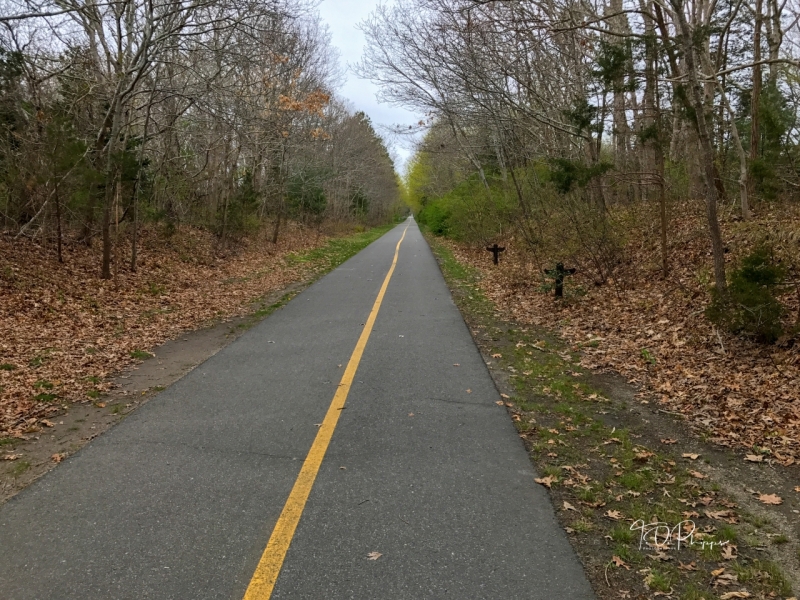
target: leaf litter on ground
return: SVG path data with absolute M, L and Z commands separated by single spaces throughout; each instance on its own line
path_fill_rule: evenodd
M 273 291 L 308 277 L 320 265 L 292 259 L 299 254 L 325 245 L 330 238 L 292 223 L 288 225 L 276 246 L 264 238 L 246 240 L 221 255 L 210 232 L 181 226 L 169 239 L 151 227 L 141 229 L 138 271 L 121 268 L 116 282 L 99 278 L 99 247 L 90 248 L 74 243 L 65 245 L 65 264 L 58 264 L 53 251 L 29 240 L 12 240 L 0 237 L 0 364 L 12 366 L 0 370 L 0 437 L 23 438 L 47 425 L 46 418 L 63 410 L 63 406 L 76 402 L 85 402 L 110 389 L 108 376 L 152 355 L 143 352 L 187 331 L 223 319 L 249 314 L 253 302 Z

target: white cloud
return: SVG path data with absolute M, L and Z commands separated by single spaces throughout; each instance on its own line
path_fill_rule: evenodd
M 352 68 L 361 58 L 365 42 L 363 33 L 357 29 L 358 23 L 367 18 L 378 4 L 378 0 L 323 0 L 319 6 L 321 19 L 330 29 L 332 45 L 339 50 L 345 73 L 345 81 L 338 91 L 340 95 L 350 101 L 356 110 L 362 111 L 368 115 L 376 129 L 392 147 L 390 152 L 399 159 L 398 169 L 402 172 L 411 154 L 407 144 L 400 144 L 388 137 L 382 129 L 396 125 L 408 125 L 418 122 L 421 117 L 401 107 L 378 102 L 376 96 L 378 88 L 370 82 L 356 76 Z

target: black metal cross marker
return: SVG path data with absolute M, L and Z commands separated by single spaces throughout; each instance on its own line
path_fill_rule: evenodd
M 499 263 L 499 253 L 504 252 L 506 247 L 499 247 L 496 243 L 491 247 L 487 247 L 486 250 L 493 253 L 493 263 L 498 266 Z
M 563 263 L 558 262 L 555 269 L 545 269 L 544 272 L 549 275 L 553 276 L 555 280 L 555 297 L 563 297 L 563 284 L 565 275 L 573 275 L 576 271 L 576 268 L 565 269 Z

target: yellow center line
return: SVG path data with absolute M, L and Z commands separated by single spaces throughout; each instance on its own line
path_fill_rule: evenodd
M 378 294 L 325 417 L 276 524 L 244 596 L 244 600 L 266 600 L 270 598 L 292 539 L 349 393 L 355 375 L 397 262 L 400 245 L 406 236 L 407 226 L 397 244 L 392 263 Z

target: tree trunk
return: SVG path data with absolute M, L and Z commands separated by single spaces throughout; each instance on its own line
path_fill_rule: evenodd
M 717 87 L 721 99 L 720 106 L 728 112 L 731 121 L 730 126 L 731 136 L 739 158 L 739 178 L 738 182 L 740 194 L 740 200 L 742 215 L 744 219 L 750 218 L 749 201 L 749 195 L 747 154 L 744 149 L 738 130 L 736 122 L 736 114 L 731 106 L 724 88 L 721 83 L 717 80 Z M 706 54 L 704 58 L 705 69 L 709 72 L 713 72 L 714 67 L 711 63 L 710 56 Z M 720 129 L 722 129 L 724 120 L 720 119 Z
M 282 207 L 279 207 L 274 227 L 271 241 L 273 245 L 277 244 L 282 217 Z
M 137 268 L 137 247 L 138 225 L 138 193 L 135 193 L 133 198 L 132 225 L 131 257 L 130 266 L 131 272 L 136 272 Z
M 63 264 L 62 243 L 62 225 L 61 206 L 58 185 L 56 182 L 55 195 L 55 204 L 57 225 L 57 229 L 56 233 L 57 237 L 57 252 L 58 262 Z
M 786 4 L 779 4 L 778 0 L 767 0 L 768 4 L 768 17 L 766 20 L 766 27 L 767 41 L 770 61 L 769 68 L 769 76 L 768 83 L 771 89 L 777 85 L 778 74 L 780 65 L 777 62 L 779 57 L 784 33 L 782 29 L 782 6 Z
M 121 192 L 121 178 L 117 178 L 114 202 L 115 237 L 114 242 L 114 255 L 113 259 L 114 269 L 114 280 L 115 288 L 118 288 L 119 255 L 119 204 Z
M 103 150 L 108 142 L 110 148 L 114 141 L 113 137 L 108 137 L 109 128 L 113 130 L 114 114 L 108 113 L 102 125 L 94 146 L 95 166 L 99 171 L 101 167 L 101 158 L 103 155 Z M 92 243 L 96 205 L 98 194 L 94 186 L 89 195 L 86 211 L 83 230 L 81 238 L 83 242 L 87 247 L 91 247 Z M 107 172 L 108 164 L 103 167 Z
M 683 12 L 682 0 L 672 0 L 678 27 L 678 32 L 682 42 L 688 82 L 691 89 L 689 97 L 694 113 L 694 119 L 699 141 L 701 164 L 706 185 L 706 212 L 712 246 L 715 284 L 718 293 L 724 294 L 727 289 L 725 266 L 724 248 L 718 216 L 718 192 L 715 179 L 714 153 L 712 148 L 706 119 L 703 92 L 697 75 L 694 44 L 691 31 Z
M 758 159 L 760 131 L 759 119 L 760 115 L 760 101 L 762 84 L 761 59 L 761 37 L 763 0 L 756 0 L 755 11 L 754 36 L 753 41 L 754 45 L 753 60 L 751 105 L 751 124 L 750 157 L 751 164 Z M 747 220 L 750 216 L 749 205 L 742 203 L 742 217 Z M 756 189 L 751 175 L 748 184 L 750 190 Z M 745 178 L 747 175 L 745 166 Z
M 103 279 L 111 279 L 111 246 L 112 246 L 110 229 L 111 215 L 111 209 L 112 201 L 108 198 L 106 198 L 104 209 L 102 226 L 103 246 L 101 277 Z M 113 184 L 107 184 L 113 190 Z
M 642 0 L 641 6 L 645 21 L 646 44 L 645 49 L 645 77 L 646 85 L 644 99 L 646 124 L 652 130 L 647 137 L 652 153 L 652 169 L 659 207 L 660 229 L 660 239 L 663 277 L 667 277 L 668 272 L 667 215 L 664 182 L 664 159 L 662 126 L 657 86 L 658 53 L 655 24 L 649 16 L 648 8 Z
M 151 116 L 151 108 L 155 90 L 152 91 L 147 108 L 139 154 L 137 176 L 134 186 L 134 192 L 132 200 L 133 204 L 133 213 L 132 218 L 133 224 L 131 248 L 131 257 L 130 268 L 132 272 L 136 272 L 137 266 L 138 211 L 139 199 L 140 192 L 145 148 L 148 138 L 148 133 Z
M 220 246 L 224 249 L 226 240 L 227 228 L 227 221 L 229 201 L 230 192 L 227 189 L 224 196 L 223 211 L 223 220 L 220 239 Z
M 101 279 L 111 279 L 111 248 L 112 244 L 110 231 L 111 217 L 111 209 L 119 178 L 121 174 L 114 164 L 114 153 L 121 130 L 122 104 L 117 98 L 107 149 L 104 209 L 102 230 L 103 240 L 103 253 Z

